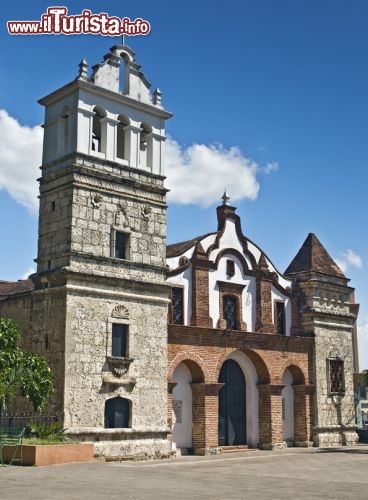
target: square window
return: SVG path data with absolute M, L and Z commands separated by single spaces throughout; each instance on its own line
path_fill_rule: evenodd
M 114 257 L 120 259 L 127 259 L 128 252 L 128 248 L 129 236 L 127 233 L 117 231 L 115 232 L 114 251 Z
M 127 351 L 128 329 L 128 325 L 122 324 L 112 324 L 112 346 L 111 355 L 114 357 L 127 357 Z

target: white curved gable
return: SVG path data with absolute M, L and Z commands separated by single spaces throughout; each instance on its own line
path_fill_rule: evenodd
M 221 289 L 228 287 L 236 288 L 240 300 L 242 329 L 254 332 L 256 331 L 257 297 L 257 284 L 258 268 L 262 259 L 262 268 L 277 275 L 277 279 L 273 283 L 271 290 L 272 321 L 276 325 L 275 308 L 276 302 L 283 301 L 285 308 L 285 334 L 290 335 L 291 319 L 291 305 L 287 289 L 291 289 L 292 281 L 281 274 L 269 259 L 256 244 L 244 237 L 241 232 L 239 217 L 230 215 L 220 221 L 220 231 L 203 237 L 200 241 L 200 247 L 201 255 L 205 254 L 204 259 L 208 259 L 209 314 L 212 321 L 212 328 L 218 328 L 221 322 L 222 314 Z M 167 259 L 167 263 L 172 274 L 168 279 L 168 283 L 173 286 L 181 286 L 184 290 L 184 325 L 190 325 L 192 312 L 193 258 L 198 240 L 193 240 L 192 246 L 179 255 Z M 186 257 L 188 261 L 187 267 L 179 272 L 179 269 L 183 264 L 182 257 Z M 228 261 L 232 261 L 233 271 L 229 276 Z

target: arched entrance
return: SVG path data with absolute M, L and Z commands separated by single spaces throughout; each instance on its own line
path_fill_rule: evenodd
M 172 437 L 176 447 L 181 449 L 182 453 L 205 449 L 206 438 L 205 415 L 205 386 L 204 373 L 200 365 L 201 359 L 194 354 L 191 355 L 194 359 L 184 359 L 176 365 L 173 371 L 169 367 L 169 376 L 172 382 L 172 392 L 169 396 L 169 400 L 171 404 L 169 408 L 169 419 L 172 423 Z
M 173 427 L 172 432 L 173 440 L 178 448 L 192 448 L 192 392 L 191 388 L 192 376 L 191 372 L 187 366 L 182 362 L 176 367 L 172 378 L 176 385 L 173 390 Z
M 229 446 L 246 444 L 246 386 L 244 374 L 238 363 L 232 359 L 227 359 L 222 366 L 219 377 L 219 382 L 225 384 L 219 393 L 219 446 Z

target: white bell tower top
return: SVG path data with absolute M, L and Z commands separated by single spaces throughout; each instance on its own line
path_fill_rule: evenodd
M 160 175 L 164 176 L 164 147 L 165 135 L 164 122 L 173 115 L 163 109 L 161 92 L 158 88 L 151 95 L 150 90 L 151 85 L 136 61 L 134 51 L 123 44 L 113 46 L 105 56 L 103 62 L 93 66 L 91 77 L 88 73 L 88 62 L 84 59 L 80 62 L 78 77 L 72 82 L 45 97 L 39 101 L 45 108 L 43 163 L 44 168 L 74 153 L 79 153 Z
M 93 71 L 91 79 L 98 86 L 117 92 L 121 91 L 123 95 L 125 95 L 142 102 L 149 104 L 157 104 L 151 95 L 149 90 L 151 85 L 142 71 L 140 71 L 141 66 L 135 61 L 135 53 L 128 47 L 124 45 L 118 45 L 111 48 L 109 53 L 104 58 L 104 62 L 93 66 Z M 120 81 L 121 68 L 121 64 L 124 64 L 123 81 Z

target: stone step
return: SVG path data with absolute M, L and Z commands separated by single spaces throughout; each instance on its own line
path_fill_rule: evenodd
M 191 451 L 191 449 L 187 448 L 176 448 L 176 457 L 185 456 L 192 454 Z
M 253 448 L 249 448 L 248 445 L 236 445 L 234 446 L 223 446 L 221 447 L 222 453 L 232 453 L 246 451 L 252 451 L 255 449 Z

